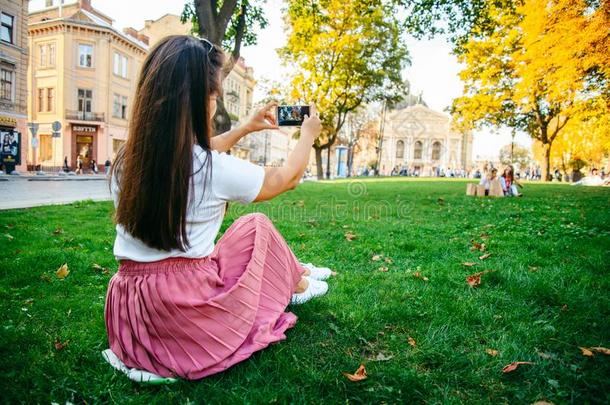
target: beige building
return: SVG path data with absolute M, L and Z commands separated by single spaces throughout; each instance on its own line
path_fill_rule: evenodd
M 451 127 L 451 116 L 429 109 L 420 98 L 416 100 L 409 100 L 393 110 L 388 111 L 385 121 L 380 170 L 381 175 L 390 175 L 393 169 L 399 171 L 404 168 L 412 172 L 416 172 L 421 176 L 433 176 L 448 170 L 470 170 L 472 165 L 472 135 L 456 132 Z
M 27 84 L 28 46 L 27 32 L 28 0 L 2 0 L 0 4 L 0 148 L 0 165 L 3 171 L 17 170 L 21 172 L 26 170 L 26 157 L 28 149 L 27 134 Z
M 75 171 L 80 156 L 87 171 L 91 160 L 95 160 L 101 170 L 106 158 L 112 160 L 118 149 L 127 139 L 128 118 L 136 86 L 137 75 L 148 51 L 148 38 L 132 29 L 126 29 L 124 33 L 115 28 L 111 18 L 92 7 L 90 0 L 82 0 L 57 4 L 60 0 L 46 1 L 47 7 L 31 12 L 29 16 L 29 45 L 31 52 L 28 75 L 28 108 L 30 121 L 38 124 L 38 148 L 28 153 L 28 162 L 48 170 L 62 166 L 65 157 L 70 168 Z M 52 124 L 55 120 L 61 124 L 60 137 L 54 138 Z
M 251 111 L 252 107 L 253 94 L 256 83 L 253 76 L 253 69 L 247 66 L 243 58 L 239 58 L 232 70 L 223 82 L 224 97 L 223 98 L 225 107 L 231 118 L 233 125 L 238 125 L 248 117 Z M 192 24 L 189 22 L 182 23 L 179 16 L 171 14 L 166 14 L 156 20 L 146 20 L 144 28 L 136 32 L 137 34 L 148 36 L 150 45 L 153 46 L 162 38 L 169 35 L 188 35 L 192 33 Z M 232 150 L 233 154 L 242 158 L 252 160 L 251 154 L 252 150 L 256 145 L 252 143 L 251 139 L 244 139 L 237 144 Z

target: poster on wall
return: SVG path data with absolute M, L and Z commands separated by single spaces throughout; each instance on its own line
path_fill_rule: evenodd
M 12 165 L 13 166 L 21 164 L 21 133 L 14 131 L 0 131 L 0 143 L 1 147 L 0 154 L 0 162 L 6 166 Z

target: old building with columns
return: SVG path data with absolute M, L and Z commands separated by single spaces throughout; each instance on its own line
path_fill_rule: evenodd
M 471 133 L 461 133 L 452 129 L 450 116 L 427 107 L 421 96 L 416 96 L 408 94 L 403 102 L 387 112 L 385 121 L 380 170 L 381 174 L 390 175 L 393 169 L 398 172 L 402 169 L 406 169 L 421 176 L 434 176 L 449 170 L 470 170 L 472 163 L 472 144 L 473 138 Z

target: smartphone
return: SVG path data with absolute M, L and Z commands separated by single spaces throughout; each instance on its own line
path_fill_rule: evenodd
M 309 106 L 287 105 L 277 106 L 277 118 L 279 126 L 300 126 L 304 120 L 304 116 L 310 114 L 310 110 Z

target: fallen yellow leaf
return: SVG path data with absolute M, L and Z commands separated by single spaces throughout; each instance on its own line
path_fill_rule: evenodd
M 57 278 L 61 279 L 65 279 L 68 276 L 69 272 L 68 266 L 67 263 L 65 263 L 56 271 L 55 275 L 56 273 Z
M 582 347 L 578 347 L 581 349 L 582 353 L 582 355 L 589 357 L 593 357 L 594 355 L 594 353 L 590 350 L 588 348 Z
M 350 231 L 349 231 L 344 234 L 346 240 L 351 241 L 356 238 L 356 235 Z
M 494 357 L 497 356 L 498 352 L 498 351 L 494 349 L 489 349 L 489 348 L 485 350 L 487 354 Z
M 607 355 L 610 355 L 610 349 L 602 347 L 591 347 L 590 349 L 593 351 Z
M 380 255 L 375 255 L 372 257 L 372 261 L 377 261 L 381 260 L 382 256 Z
M 416 347 L 416 342 L 414 338 L 413 340 L 413 338 L 409 336 L 407 340 L 408 340 L 408 344 L 412 346 L 412 347 Z
M 379 269 L 380 272 L 386 272 L 388 271 L 388 267 L 382 266 Z
M 477 266 L 476 265 L 476 263 L 472 262 L 465 262 L 461 264 L 464 266 L 469 267 Z
M 343 372 L 341 373 L 351 381 L 355 381 L 354 382 L 363 380 L 367 378 L 367 373 L 364 364 L 360 364 L 359 368 L 358 368 L 354 374 L 351 374 L 347 372 Z
M 528 362 L 518 361 L 516 362 L 510 363 L 510 364 L 503 367 L 502 372 L 504 373 L 508 373 L 513 371 L 517 369 L 520 365 L 530 364 L 532 365 L 536 363 Z
M 479 257 L 480 260 L 485 260 L 491 256 L 491 253 L 487 253 Z

